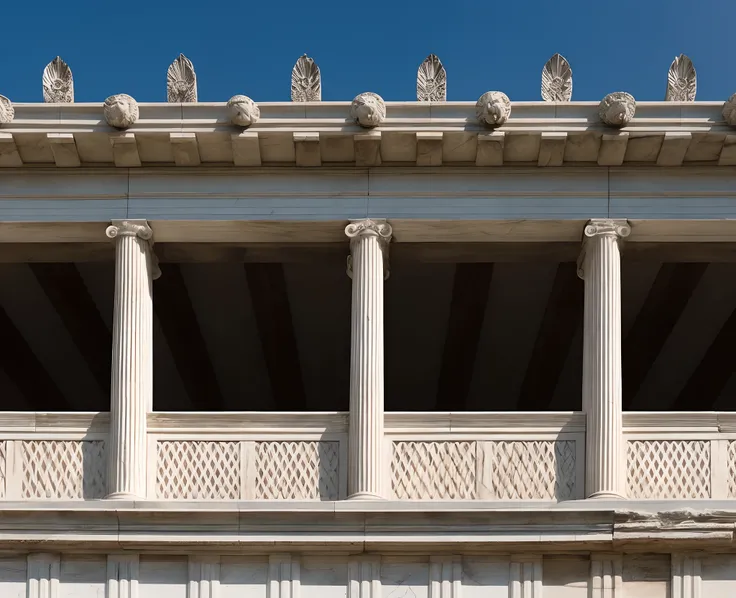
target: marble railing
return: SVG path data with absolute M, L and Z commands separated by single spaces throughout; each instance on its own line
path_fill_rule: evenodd
M 107 493 L 107 470 L 106 447 L 109 425 L 108 413 L 48 413 L 8 412 L 0 414 L 0 497 L 9 500 L 86 500 L 103 498 Z
M 625 412 L 623 419 L 626 452 L 628 497 L 634 499 L 725 499 L 736 498 L 736 413 L 704 412 L 687 413 L 673 412 Z
M 384 417 L 383 496 L 396 500 L 528 500 L 557 501 L 584 498 L 585 418 L 583 413 L 386 413 Z M 147 499 L 155 500 L 341 500 L 347 497 L 348 413 L 241 413 L 151 413 L 148 417 Z M 736 413 L 626 412 L 623 417 L 629 499 L 736 499 Z M 107 449 L 109 421 L 108 413 L 0 413 L 0 500 L 89 500 L 105 498 L 107 491 Z
M 549 501 L 582 498 L 584 487 L 584 444 L 585 422 L 583 413 L 525 413 L 486 412 L 482 413 L 385 413 L 385 449 L 386 495 L 396 499 L 415 499 L 544 500 Z
M 148 416 L 147 498 L 167 500 L 224 500 L 253 499 L 338 500 L 346 497 L 347 431 L 347 414 L 299 413 L 153 413 Z M 0 412 L 0 500 L 91 500 L 107 496 L 107 464 L 106 445 L 109 427 L 109 413 L 44 413 Z
M 338 500 L 347 497 L 347 413 L 151 413 L 148 418 L 148 492 L 150 498 L 169 500 Z

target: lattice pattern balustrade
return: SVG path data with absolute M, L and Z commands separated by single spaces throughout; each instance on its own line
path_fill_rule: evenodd
M 326 441 L 270 441 L 256 443 L 256 472 L 255 487 L 257 499 L 308 499 L 337 500 L 339 493 L 338 477 L 339 443 Z
M 240 442 L 234 441 L 158 441 L 157 448 L 156 493 L 159 499 L 198 500 L 217 500 L 238 499 L 241 495 L 241 471 Z
M 627 445 L 627 456 L 628 472 L 627 477 L 629 498 L 650 499 L 660 499 L 711 498 L 711 458 L 709 441 L 651 440 L 630 440 Z
M 104 441 L 66 440 L 33 440 L 20 442 L 20 449 L 22 454 L 23 472 L 21 487 L 21 496 L 26 499 L 94 499 L 103 498 L 106 494 L 106 475 L 107 467 Z
M 391 482 L 393 494 L 399 499 L 477 499 L 476 480 L 476 463 L 477 443 L 473 441 L 444 441 L 428 442 L 398 441 L 393 443 L 391 465 Z
M 486 443 L 485 458 L 489 460 L 490 469 L 489 488 L 491 497 L 495 499 L 556 500 L 566 500 L 574 497 L 576 478 L 576 466 L 575 441 L 571 440 L 561 441 L 499 441 Z
M 728 441 L 727 460 L 728 495 L 728 498 L 736 498 L 736 441 Z
M 4 441 L 0 441 L 0 498 L 6 498 L 6 482 L 7 460 L 7 443 Z

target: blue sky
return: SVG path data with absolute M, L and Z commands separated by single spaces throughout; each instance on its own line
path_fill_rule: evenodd
M 736 66 L 728 39 L 733 39 L 734 0 L 605 0 L 478 2 L 329 0 L 298 3 L 292 0 L 249 2 L 123 2 L 29 0 L 3 4 L 3 50 L 0 54 L 0 92 L 15 102 L 42 101 L 41 76 L 44 66 L 58 54 L 69 63 L 74 73 L 76 102 L 101 101 L 113 93 L 128 93 L 140 101 L 166 101 L 165 70 L 180 51 L 193 60 L 198 78 L 200 101 L 223 101 L 240 92 L 258 101 L 288 101 L 291 66 L 303 52 L 315 58 L 322 71 L 323 100 L 349 100 L 362 91 L 375 91 L 388 100 L 415 100 L 416 68 L 430 51 L 440 56 L 448 72 L 448 100 L 475 100 L 486 90 L 503 90 L 513 100 L 538 100 L 541 66 L 556 51 L 571 61 L 574 79 L 573 100 L 599 100 L 610 91 L 627 90 L 639 100 L 663 100 L 667 69 L 676 54 L 687 53 L 698 71 L 698 100 L 723 100 L 736 91 Z

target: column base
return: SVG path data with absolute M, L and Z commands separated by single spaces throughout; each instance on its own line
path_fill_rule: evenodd
M 124 492 L 117 492 L 106 495 L 103 500 L 145 500 L 145 497 L 140 496 L 132 493 Z
M 347 500 L 373 500 L 371 501 L 380 500 L 386 500 L 380 495 L 368 492 L 358 492 L 348 496 Z
M 626 496 L 614 492 L 606 491 L 603 491 L 594 493 L 587 497 L 587 499 L 594 500 L 627 500 Z

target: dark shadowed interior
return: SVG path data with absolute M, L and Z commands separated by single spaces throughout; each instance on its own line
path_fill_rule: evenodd
M 387 411 L 552 411 L 581 410 L 583 285 L 576 272 L 577 244 L 396 244 L 391 247 L 390 276 L 385 285 L 385 407 Z M 154 284 L 154 409 L 161 411 L 347 411 L 349 393 L 351 283 L 344 268 L 348 244 L 276 246 L 158 244 L 162 275 Z M 59 411 L 108 411 L 114 276 L 112 246 L 102 245 L 85 248 L 50 245 L 3 247 L 0 295 L 0 410 Z M 675 255 L 663 244 L 656 248 L 630 245 L 625 250 L 622 266 L 623 401 L 625 410 L 732 410 L 736 393 L 733 352 L 736 341 L 736 264 L 729 250 L 678 247 Z

